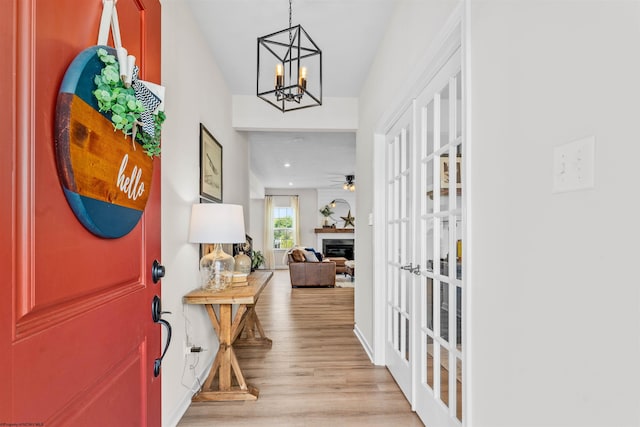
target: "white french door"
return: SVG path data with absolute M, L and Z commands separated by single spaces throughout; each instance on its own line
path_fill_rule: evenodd
M 416 312 L 414 335 L 416 346 L 416 358 L 414 407 L 419 416 L 431 425 L 456 426 L 462 423 L 462 387 L 463 337 L 462 332 L 464 288 L 462 278 L 462 245 L 464 234 L 464 225 L 462 212 L 463 190 L 463 178 L 462 89 L 460 52 L 456 51 L 416 100 L 416 134 L 415 143 L 417 184 L 415 194 L 415 234 L 414 257 L 422 267 L 415 292 Z
M 413 108 L 408 108 L 395 125 L 387 134 L 386 139 L 386 215 L 387 248 L 386 257 L 386 311 L 385 356 L 386 364 L 408 400 L 412 400 L 412 341 L 411 324 L 413 320 L 412 305 L 412 279 L 405 269 L 412 254 L 411 221 L 412 204 L 411 197 L 412 192 L 411 143 L 413 132 Z
M 463 202 L 464 150 L 462 110 L 461 54 L 458 48 L 446 61 L 385 136 L 386 148 L 385 196 L 386 206 L 386 301 L 385 361 L 394 378 L 425 424 L 441 426 L 458 426 L 462 423 L 463 307 L 464 288 L 462 277 L 462 243 L 464 239 Z

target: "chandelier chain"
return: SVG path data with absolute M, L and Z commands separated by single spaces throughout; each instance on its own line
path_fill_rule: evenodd
M 292 27 L 292 0 L 289 0 L 289 30 L 290 28 L 289 35 L 289 42 L 291 45 L 292 39 L 291 29 Z

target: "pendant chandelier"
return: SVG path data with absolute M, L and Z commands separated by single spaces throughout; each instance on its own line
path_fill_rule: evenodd
M 257 96 L 283 112 L 322 105 L 322 52 L 300 25 L 292 26 L 292 13 L 291 0 L 289 0 L 289 27 L 257 39 Z

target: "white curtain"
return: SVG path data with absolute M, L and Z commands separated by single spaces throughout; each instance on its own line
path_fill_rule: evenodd
M 300 225 L 299 218 L 300 218 L 299 211 L 299 197 L 296 195 L 290 197 L 290 206 L 292 207 L 294 216 L 293 220 L 294 238 L 294 245 L 299 246 L 301 245 L 300 228 L 299 223 Z
M 265 267 L 268 269 L 275 269 L 273 243 L 274 228 L 273 213 L 273 196 L 265 196 L 265 212 L 264 235 L 264 245 Z

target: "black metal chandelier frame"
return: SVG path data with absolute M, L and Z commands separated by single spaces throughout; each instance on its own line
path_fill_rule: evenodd
M 257 96 L 276 108 L 283 112 L 322 105 L 322 52 L 301 25 L 292 26 L 291 0 L 289 0 L 289 28 L 275 32 L 257 39 Z M 266 88 L 261 88 L 261 51 L 266 55 L 271 55 L 275 58 L 282 75 L 276 71 L 274 85 Z M 316 70 L 317 85 L 312 85 L 320 91 L 316 94 L 308 87 L 305 63 L 311 59 L 317 59 L 319 66 Z M 302 103 L 304 96 L 307 96 L 306 102 Z M 286 38 L 288 34 L 288 43 Z

